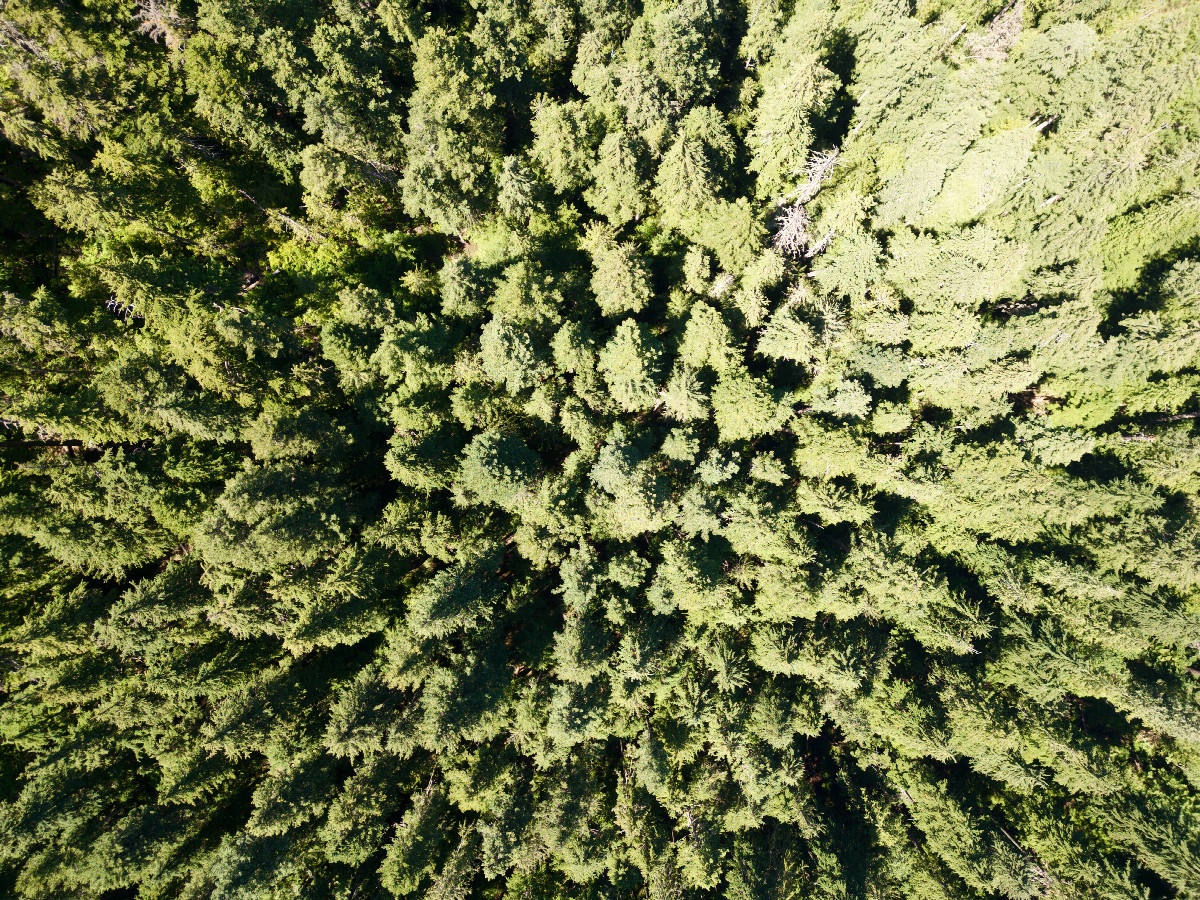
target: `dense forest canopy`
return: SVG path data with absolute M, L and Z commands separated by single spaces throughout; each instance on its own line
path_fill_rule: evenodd
M 27 898 L 575 900 L 1200 899 L 1200 1 L 1154 0 L 3 0 L 0 12 L 0 895 Z

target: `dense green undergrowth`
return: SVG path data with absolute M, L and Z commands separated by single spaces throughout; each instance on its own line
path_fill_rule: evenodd
M 9 0 L 0 7 L 0 417 L 0 894 L 32 898 L 670 898 L 906 900 L 1200 898 L 1200 401 L 1200 3 L 1153 0 L 845 0 L 179 0 Z

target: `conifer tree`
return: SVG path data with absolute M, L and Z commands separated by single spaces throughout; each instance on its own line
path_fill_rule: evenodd
M 1103 0 L 1069 3 L 500 0 L 327 3 L 10 0 L 0 11 L 0 756 L 0 895 L 33 898 L 739 898 L 1191 898 L 1200 895 L 1195 805 L 1200 785 L 1200 519 L 1200 242 L 1200 5 Z

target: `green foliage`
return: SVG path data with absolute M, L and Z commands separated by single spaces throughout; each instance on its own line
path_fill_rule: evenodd
M 638 312 L 651 300 L 652 290 L 645 267 L 635 254 L 632 245 L 620 244 L 615 240 L 611 231 L 600 226 L 593 226 L 587 233 L 585 245 L 593 260 L 594 270 L 591 286 L 602 314 L 606 317 Z
M 751 166 L 758 176 L 758 192 L 763 195 L 777 195 L 790 190 L 805 172 L 813 139 L 813 123 L 825 113 L 835 92 L 840 86 L 838 78 L 821 63 L 820 52 L 832 23 L 832 5 L 821 2 L 801 2 L 792 14 L 782 32 L 770 46 L 771 59 L 762 67 L 759 77 L 761 94 L 756 105 L 754 125 L 748 139 L 753 155 Z
M 407 159 L 401 185 L 405 209 L 412 215 L 425 216 L 445 232 L 463 231 L 480 211 L 493 201 L 495 190 L 491 164 L 498 158 L 500 146 L 500 122 L 494 111 L 494 98 L 487 90 L 484 71 L 462 37 L 432 28 L 415 41 L 412 77 L 417 86 L 409 100 L 407 127 L 403 140 Z
M 641 152 L 636 139 L 624 131 L 612 131 L 605 135 L 599 146 L 596 161 L 590 168 L 592 184 L 585 192 L 585 200 L 598 213 L 617 226 L 641 219 L 647 211 L 646 190 Z
M 517 436 L 488 431 L 476 436 L 467 447 L 463 454 L 458 484 L 461 492 L 475 502 L 491 504 L 510 509 L 523 499 L 528 499 L 532 484 L 540 468 L 538 457 Z
M 832 898 L 1182 900 L 1200 897 L 1200 516 L 1200 7 L 1197 3 L 760 0 L 395 0 L 323 3 L 9 0 L 0 11 L 0 547 L 0 895 L 31 898 L 373 898 L 671 900 Z
M 591 162 L 589 153 L 594 125 L 590 118 L 595 114 L 586 103 L 579 101 L 557 102 L 544 98 L 537 106 L 531 124 L 535 136 L 532 146 L 532 153 L 552 185 L 559 191 L 578 190 L 590 181 Z M 613 155 L 611 149 L 601 157 L 608 160 Z
M 613 400 L 619 407 L 627 411 L 650 409 L 656 403 L 661 358 L 663 354 L 660 342 L 642 326 L 638 325 L 633 319 L 627 319 L 617 327 L 614 337 L 598 352 L 598 367 L 604 377 Z

